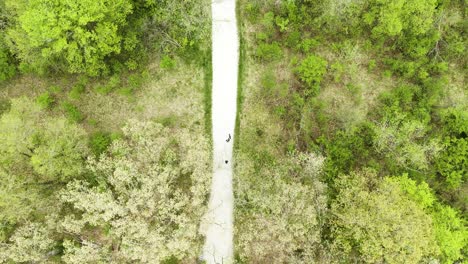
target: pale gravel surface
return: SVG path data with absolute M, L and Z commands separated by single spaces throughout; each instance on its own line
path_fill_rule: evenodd
M 208 211 L 203 220 L 201 230 L 206 235 L 206 239 L 202 257 L 208 264 L 223 263 L 233 263 L 233 221 L 232 154 L 236 113 L 239 48 L 239 43 L 235 7 L 235 0 L 214 0 L 212 4 L 212 53 L 213 80 L 212 93 L 212 102 L 213 154 L 213 175 L 210 200 Z M 229 134 L 231 134 L 231 142 L 226 142 Z M 228 159 L 228 165 L 224 161 Z

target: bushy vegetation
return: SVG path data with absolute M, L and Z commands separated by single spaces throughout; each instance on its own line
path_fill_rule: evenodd
M 235 250 L 237 263 L 465 263 L 468 250 L 467 204 L 468 146 L 468 108 L 466 92 L 466 3 L 454 0 L 289 0 L 239 0 L 238 4 L 241 37 L 239 118 L 235 142 Z M 210 1 L 70 0 L 4 0 L 0 5 L 0 263 L 196 263 L 203 241 L 199 226 L 207 203 L 211 169 L 209 143 L 210 117 L 209 15 Z
M 237 259 L 244 263 L 264 263 L 267 255 L 274 263 L 420 263 L 424 262 L 456 263 L 466 261 L 467 239 L 466 205 L 467 171 L 466 133 L 468 108 L 464 81 L 466 73 L 466 38 L 464 31 L 466 8 L 460 1 L 413 0 L 408 1 L 372 0 L 330 1 L 240 1 L 241 30 L 247 55 L 244 64 L 242 88 L 244 98 L 241 113 L 236 187 L 238 191 L 236 210 Z M 304 174 L 287 159 L 291 153 L 310 153 L 325 158 L 316 179 L 324 185 L 325 206 L 312 216 L 305 212 L 294 221 L 308 221 L 320 235 L 316 241 L 315 232 L 308 237 L 315 242 L 309 248 L 307 243 L 278 247 L 277 237 L 289 242 L 301 239 L 288 237 L 278 230 L 262 243 L 250 238 L 253 229 L 262 230 L 262 226 L 290 226 L 275 211 L 282 201 L 290 199 L 292 191 L 286 194 L 279 190 L 252 191 L 279 177 L 289 183 L 297 183 L 298 175 Z M 308 188 L 312 182 L 302 178 L 295 189 Z M 252 215 L 259 209 L 265 222 L 257 224 Z M 307 231 L 306 227 L 297 225 L 294 234 Z M 290 201 L 289 209 L 299 205 L 300 201 Z
M 116 2 L 98 1 L 61 1 L 39 0 L 27 1 L 5 0 L 5 6 L 1 6 L 5 22 L 1 29 L 7 35 L 9 51 L 4 48 L 3 35 L 0 39 L 0 62 L 7 67 L 2 67 L 1 80 L 14 74 L 15 67 L 10 58 L 9 52 L 19 58 L 19 68 L 24 72 L 32 72 L 44 74 L 50 71 L 58 73 L 81 73 L 91 76 L 107 75 L 118 72 L 124 68 L 134 71 L 146 61 L 148 50 L 183 53 L 189 50 L 198 49 L 206 33 L 207 24 L 205 19 L 200 18 L 203 14 L 202 0 L 186 2 L 161 1 L 157 2 L 130 0 L 120 0 Z M 190 19 L 185 17 L 192 15 Z
M 210 179 L 209 146 L 203 121 L 203 62 L 208 51 L 209 2 L 204 0 L 190 1 L 89 1 L 47 0 L 19 1 L 0 1 L 0 242 L 0 263 L 195 263 L 201 248 L 203 239 L 198 229 L 201 217 L 206 209 Z M 191 105 L 181 109 L 178 105 Z

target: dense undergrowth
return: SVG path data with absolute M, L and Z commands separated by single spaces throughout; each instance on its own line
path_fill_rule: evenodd
M 6 0 L 0 3 L 0 157 L 0 263 L 193 263 L 201 249 L 203 238 L 198 229 L 200 219 L 206 208 L 210 178 L 209 118 L 206 112 L 210 91 L 209 44 L 209 1 L 140 1 L 136 0 L 102 1 L 51 1 L 47 0 L 17 1 Z
M 416 263 L 434 261 L 449 263 L 466 261 L 468 234 L 466 220 L 467 215 L 468 109 L 466 93 L 466 4 L 462 1 L 391 1 L 369 0 L 343 1 L 239 1 L 239 11 L 247 54 L 244 61 L 243 100 L 239 125 L 240 134 L 236 165 L 236 244 L 237 260 L 241 263 L 316 263 Z

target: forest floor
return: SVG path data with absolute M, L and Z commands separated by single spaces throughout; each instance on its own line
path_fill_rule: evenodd
M 203 259 L 208 263 L 231 263 L 233 259 L 233 206 L 232 173 L 233 164 L 232 157 L 236 114 L 239 49 L 239 44 L 235 7 L 235 0 L 213 1 L 212 8 L 213 25 L 212 32 L 212 43 L 213 55 L 212 59 L 213 71 L 212 104 L 213 160 L 213 178 L 208 212 L 205 217 L 202 230 L 206 235 L 206 241 L 203 253 Z

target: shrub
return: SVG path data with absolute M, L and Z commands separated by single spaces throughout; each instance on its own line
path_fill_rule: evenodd
M 316 39 L 310 38 L 306 38 L 301 41 L 298 47 L 302 52 L 306 53 L 310 52 L 310 50 L 316 47 L 320 44 Z
M 16 67 L 13 65 L 10 54 L 9 54 L 8 50 L 4 49 L 1 48 L 1 42 L 0 44 L 0 81 L 4 81 L 9 79 L 13 77 L 16 73 Z
M 444 151 L 441 153 L 436 161 L 436 167 L 439 174 L 444 178 L 447 185 L 449 189 L 456 189 L 460 187 L 466 181 L 468 177 L 468 140 L 464 138 L 456 139 L 458 138 L 451 138 L 447 137 L 444 142 Z
M 89 141 L 89 146 L 93 154 L 97 157 L 99 157 L 108 147 L 112 142 L 111 135 L 108 133 L 99 131 L 91 135 Z
M 256 56 L 262 60 L 265 61 L 273 61 L 281 58 L 282 56 L 282 50 L 280 46 L 277 42 L 274 42 L 270 44 L 266 43 L 263 43 L 259 44 L 256 50 Z
M 73 87 L 69 94 L 69 97 L 72 99 L 78 100 L 81 97 L 79 96 L 85 92 L 85 86 L 81 85 L 82 84 L 78 84 L 74 86 Z
M 42 109 L 50 109 L 54 103 L 55 101 L 54 97 L 48 92 L 46 92 L 37 97 L 36 101 Z
M 166 70 L 174 69 L 176 65 L 176 64 L 175 60 L 168 56 L 169 55 L 164 55 L 160 62 L 160 67 L 163 69 L 168 69 Z
M 70 120 L 75 122 L 79 122 L 83 120 L 84 119 L 83 115 L 76 106 L 69 102 L 64 102 L 62 105 L 63 110 L 64 108 L 65 113 L 69 119 Z
M 319 57 L 314 55 L 310 55 L 302 61 L 300 65 L 297 69 L 297 72 L 300 80 L 306 84 L 309 89 L 307 94 L 313 95 L 317 95 L 319 91 L 320 84 L 322 80 L 323 76 L 327 70 L 327 61 Z
M 11 104 L 10 100 L 6 99 L 0 99 L 0 115 L 2 115 L 2 114 L 10 109 Z

